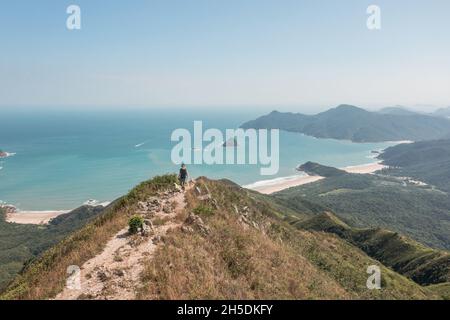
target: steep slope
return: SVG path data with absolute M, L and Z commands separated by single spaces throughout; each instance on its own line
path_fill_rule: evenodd
M 117 293 L 117 286 L 129 289 L 125 296 L 146 299 L 203 299 L 220 298 L 237 299 L 241 298 L 329 299 L 423 299 L 440 297 L 427 289 L 385 267 L 356 247 L 334 235 L 297 229 L 284 221 L 282 205 L 241 188 L 228 181 L 212 181 L 205 178 L 198 179 L 193 187 L 184 194 L 184 208 L 162 220 L 160 214 L 150 215 L 149 220 L 154 227 L 148 234 L 131 236 L 123 233 L 131 216 L 138 215 L 147 216 L 149 211 L 145 204 L 153 203 L 154 198 L 162 200 L 165 194 L 177 194 L 174 175 L 155 178 L 140 185 L 103 213 L 100 217 L 43 254 L 41 258 L 29 265 L 2 295 L 1 299 L 43 299 L 55 297 L 64 292 L 67 266 L 76 265 L 86 269 L 99 266 L 99 261 L 108 261 L 112 269 L 91 272 L 91 277 L 96 277 L 88 287 L 93 288 L 102 280 L 100 292 L 83 292 L 69 297 L 86 299 L 121 298 L 123 291 Z M 123 270 L 125 275 L 110 275 L 115 263 L 125 263 L 128 257 L 126 252 L 115 261 L 113 253 L 123 245 L 132 247 L 129 251 L 140 254 L 131 258 L 130 270 Z M 382 290 L 370 290 L 366 288 L 367 268 L 370 264 L 380 266 L 382 273 Z M 125 283 L 116 283 L 120 276 Z M 164 232 L 160 233 L 162 226 L 168 226 Z
M 101 253 L 108 241 L 127 225 L 128 218 L 138 211 L 138 202 L 144 200 L 148 197 L 157 193 L 172 189 L 176 180 L 176 176 L 166 176 L 162 177 L 156 177 L 150 181 L 144 182 L 132 190 L 125 196 L 116 201 L 104 210 L 100 216 L 43 253 L 38 259 L 26 266 L 22 272 L 8 287 L 0 297 L 2 299 L 46 299 L 54 297 L 63 290 L 66 282 L 67 271 L 70 266 L 82 266 L 85 262 Z
M 444 251 L 432 249 L 424 246 L 413 240 L 399 234 L 383 229 L 362 229 L 352 228 L 343 222 L 332 213 L 323 213 L 307 220 L 294 223 L 297 227 L 309 230 L 322 231 L 335 234 L 357 246 L 369 255 L 383 263 L 383 264 L 404 275 L 416 282 L 423 285 L 437 284 L 450 282 L 450 253 Z
M 366 298 L 398 298 L 421 293 L 415 291 L 416 285 L 386 268 L 346 242 L 336 237 L 321 233 L 296 230 L 279 220 L 272 210 L 271 203 L 261 202 L 250 193 L 232 184 L 227 184 L 203 178 L 197 181 L 196 188 L 187 194 L 187 224 L 167 236 L 165 243 L 155 254 L 155 258 L 149 261 L 143 277 L 145 284 L 138 297 L 145 299 L 171 299 L 228 298 L 241 299 L 270 298 L 281 299 Z M 365 286 L 367 278 L 366 269 L 371 263 L 382 266 L 384 290 L 379 291 L 368 290 Z M 198 217 L 192 219 L 192 212 Z
M 18 273 L 24 266 L 45 250 L 49 248 L 61 240 L 69 234 L 80 228 L 100 214 L 105 209 L 101 206 L 97 207 L 84 206 L 53 219 L 48 225 L 39 226 L 35 225 L 24 225 L 6 222 L 5 214 L 0 208 L 0 290 L 4 288 Z
M 144 267 L 144 261 L 150 258 L 157 248 L 158 240 L 166 235 L 169 230 L 180 226 L 177 216 L 182 213 L 185 205 L 184 194 L 176 189 L 166 192 L 146 203 L 140 202 L 140 213 L 148 220 L 148 230 L 140 234 L 129 234 L 128 226 L 121 230 L 107 243 L 104 250 L 98 255 L 84 263 L 80 270 L 81 275 L 80 290 L 74 290 L 67 287 L 55 297 L 59 300 L 84 299 L 117 299 L 126 300 L 135 299 L 135 293 L 141 286 L 140 276 Z M 154 238 L 149 242 L 150 233 Z
M 363 109 L 347 105 L 341 105 L 341 106 L 313 116 L 299 114 L 274 112 L 243 124 L 241 128 L 270 129 L 281 129 L 283 130 L 302 133 L 319 138 L 329 138 L 349 140 L 357 142 L 375 142 L 388 141 L 411 140 L 417 141 L 422 140 L 438 139 L 446 136 L 450 134 L 450 121 L 447 119 L 418 114 L 385 114 L 374 112 L 370 112 Z

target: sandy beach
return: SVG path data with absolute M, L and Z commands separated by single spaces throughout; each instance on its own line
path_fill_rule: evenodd
M 297 186 L 315 182 L 324 178 L 320 176 L 314 176 L 306 175 L 298 176 L 288 177 L 285 179 L 278 179 L 271 181 L 269 181 L 265 184 L 257 184 L 245 186 L 243 187 L 265 194 L 270 194 L 289 188 Z
M 265 194 L 270 194 L 290 188 L 315 182 L 325 178 L 320 176 L 303 175 L 299 175 L 295 176 L 264 181 L 245 186 L 243 187 Z M 340 169 L 349 173 L 360 174 L 370 174 L 382 169 L 386 167 L 380 163 L 373 163 L 369 164 L 345 167 Z
M 50 220 L 62 214 L 69 212 L 70 211 L 18 211 L 20 212 L 8 213 L 6 217 L 6 221 L 9 222 L 21 224 L 48 224 Z
M 368 174 L 373 173 L 382 169 L 386 167 L 386 166 L 378 162 L 379 163 L 366 164 L 364 165 L 350 166 L 340 169 L 349 173 L 362 174 Z

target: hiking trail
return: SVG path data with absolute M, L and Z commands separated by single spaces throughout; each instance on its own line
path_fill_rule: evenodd
M 56 300 L 95 299 L 102 300 L 124 300 L 135 299 L 137 290 L 141 287 L 140 277 L 144 267 L 144 262 L 151 258 L 161 241 L 162 237 L 170 230 L 179 227 L 183 224 L 174 218 L 185 209 L 185 192 L 174 191 L 166 191 L 157 196 L 150 197 L 147 201 L 138 203 L 140 209 L 139 213 L 143 215 L 145 219 L 143 231 L 135 235 L 129 234 L 128 226 L 122 229 L 109 240 L 102 252 L 84 263 L 81 267 L 81 290 L 71 289 L 66 286 L 62 292 L 55 297 Z

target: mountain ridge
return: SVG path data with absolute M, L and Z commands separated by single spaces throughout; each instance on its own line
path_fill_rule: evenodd
M 438 139 L 450 134 L 450 122 L 448 119 L 435 117 L 416 113 L 408 114 L 384 114 L 376 112 L 371 112 L 355 106 L 347 105 L 341 105 L 315 115 L 307 115 L 299 113 L 283 113 L 278 111 L 274 111 L 269 114 L 247 122 L 241 125 L 241 128 L 248 129 L 279 129 L 288 131 L 301 133 L 318 138 L 330 138 L 342 140 L 350 140 L 356 142 L 376 142 L 413 140 L 411 141 Z
M 143 269 L 135 288 L 136 298 L 141 299 L 330 299 L 439 299 L 442 295 L 422 286 L 391 270 L 348 242 L 334 235 L 300 230 L 285 221 L 286 215 L 281 204 L 271 202 L 270 197 L 259 195 L 227 181 L 216 181 L 201 177 L 184 194 L 185 208 L 167 221 L 152 213 L 155 200 L 173 193 L 178 194 L 175 175 L 154 178 L 140 184 L 106 210 L 97 218 L 50 249 L 29 265 L 1 295 L 0 299 L 46 299 L 56 297 L 64 288 L 67 267 L 74 265 L 82 266 L 107 250 L 107 243 L 124 228 L 131 217 L 141 213 L 155 228 L 173 222 L 177 225 L 158 238 L 152 234 L 123 235 L 122 241 L 132 248 L 150 241 L 156 245 L 155 251 L 149 256 L 143 255 L 139 263 Z M 114 262 L 126 261 L 126 255 L 120 250 L 110 257 L 113 264 L 90 274 L 104 289 L 94 296 L 82 295 L 80 299 L 116 298 L 115 291 L 133 270 L 116 270 Z M 382 290 L 367 290 L 367 266 L 376 264 L 380 266 L 382 273 Z

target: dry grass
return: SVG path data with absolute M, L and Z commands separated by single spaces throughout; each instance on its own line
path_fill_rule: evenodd
M 276 211 L 271 204 L 229 183 L 198 179 L 197 184 L 203 195 L 210 191 L 211 199 L 200 200 L 195 188 L 186 193 L 186 209 L 175 217 L 175 221 L 184 222 L 190 212 L 196 211 L 204 222 L 204 228 L 194 225 L 190 228 L 180 228 L 169 231 L 154 255 L 147 261 L 142 276 L 142 287 L 138 293 L 139 299 L 422 299 L 433 296 L 424 288 L 386 268 L 355 247 L 333 235 L 306 231 L 299 231 L 280 219 L 282 212 Z M 54 297 L 63 287 L 66 277 L 66 268 L 70 265 L 81 265 L 101 251 L 109 238 L 127 225 L 129 217 L 135 214 L 137 202 L 164 189 L 171 188 L 176 177 L 167 175 L 142 184 L 134 189 L 94 222 L 86 226 L 47 252 L 21 275 L 0 298 L 5 299 L 42 299 Z M 382 268 L 383 290 L 368 290 L 365 286 L 367 278 L 366 269 L 370 264 L 379 264 Z
M 155 178 L 141 184 L 135 188 L 126 196 L 117 201 L 98 218 L 44 253 L 41 257 L 27 267 L 5 291 L 0 297 L 0 299 L 46 299 L 54 297 L 63 289 L 67 276 L 66 271 L 68 266 L 75 265 L 79 266 L 102 251 L 108 240 L 127 225 L 129 217 L 136 213 L 136 202 L 162 190 L 173 188 L 176 177 L 172 176 L 155 177 Z
M 260 203 L 243 190 L 224 183 L 200 179 L 197 184 L 203 192 L 210 190 L 213 200 L 200 201 L 194 191 L 186 193 L 187 207 L 184 217 L 191 211 L 197 211 L 211 231 L 206 234 L 176 230 L 168 235 L 164 244 L 156 252 L 154 258 L 148 261 L 142 279 L 144 285 L 138 296 L 142 299 L 417 299 L 436 298 L 428 290 L 386 268 L 360 250 L 333 235 L 298 230 L 278 219 L 268 203 Z M 367 267 L 373 264 L 379 265 L 382 269 L 382 290 L 368 290 L 366 286 L 367 274 Z M 245 210 L 247 222 L 242 221 L 241 214 Z M 213 214 L 204 208 L 216 207 Z
M 223 219 L 223 217 L 213 217 L 207 222 L 211 230 L 209 236 L 203 237 L 198 233 L 184 233 L 179 229 L 166 237 L 165 243 L 148 263 L 143 275 L 144 288 L 138 297 L 142 299 L 309 299 L 322 297 L 329 298 L 342 298 L 349 297 L 345 290 L 329 277 L 320 272 L 305 259 L 288 248 L 281 243 L 277 243 L 256 230 L 246 229 L 233 219 Z
M 213 194 L 219 205 L 219 209 L 215 209 L 211 215 L 211 204 L 198 200 L 194 191 L 186 194 L 187 210 L 184 216 L 190 211 L 197 211 L 211 230 L 206 236 L 196 232 L 191 233 L 176 230 L 166 237 L 164 246 L 160 247 L 153 258 L 149 260 L 143 274 L 144 287 L 139 294 L 139 299 L 303 299 L 326 298 L 347 298 L 351 297 L 341 286 L 285 244 L 275 241 L 259 230 L 240 223 L 237 214 L 230 214 L 232 205 L 239 202 L 241 206 L 250 205 L 251 201 L 230 190 L 229 194 L 219 189 L 223 187 L 208 183 L 208 188 Z M 261 217 L 260 223 L 266 218 Z

